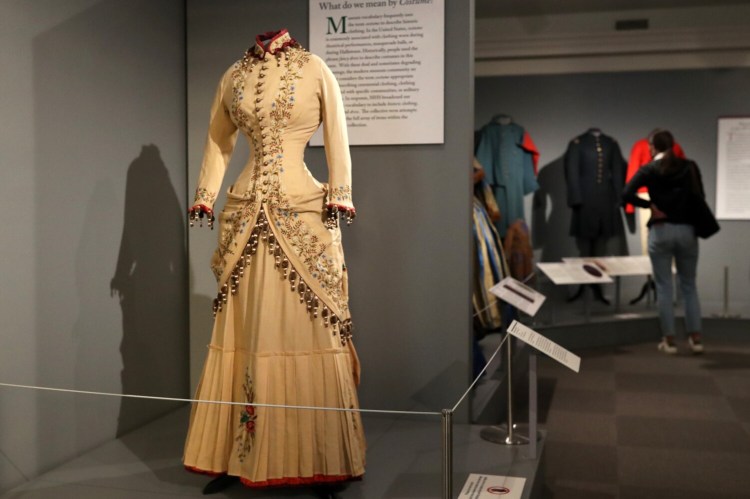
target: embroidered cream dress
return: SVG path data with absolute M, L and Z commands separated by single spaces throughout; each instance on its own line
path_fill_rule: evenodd
M 323 60 L 303 49 L 284 31 L 260 35 L 255 46 L 222 76 L 212 107 L 208 137 L 194 205 L 212 210 L 239 132 L 249 140 L 251 155 L 245 168 L 227 192 L 227 203 L 218 215 L 219 244 L 210 264 L 218 282 L 218 298 L 214 301 L 215 323 L 196 399 L 358 409 L 356 389 L 360 366 L 352 343 L 347 291 L 347 276 L 337 219 L 329 213 L 354 213 L 351 195 L 351 167 L 343 105 L 337 82 Z M 359 414 L 352 412 L 286 409 L 197 403 L 193 405 L 183 464 L 192 471 L 239 476 L 245 485 L 258 487 L 333 482 L 356 478 L 364 474 L 365 442 Z M 329 173 L 329 185 L 319 183 L 310 173 L 302 160 L 306 143 L 322 122 Z

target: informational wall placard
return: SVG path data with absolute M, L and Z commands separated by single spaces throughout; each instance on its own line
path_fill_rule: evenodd
M 458 499 L 496 499 L 500 497 L 504 499 L 521 499 L 526 479 L 521 477 L 516 477 L 480 474 L 470 474 Z
M 339 81 L 345 107 L 350 145 L 417 144 L 444 143 L 444 0 L 334 0 L 330 1 L 310 0 L 310 32 L 309 50 L 323 59 Z M 311 145 L 323 145 L 320 129 L 311 140 Z
M 501 281 L 490 289 L 490 292 L 502 300 L 512 305 L 522 312 L 530 316 L 534 316 L 547 298 L 542 294 L 511 277 L 507 277 Z
M 580 363 L 581 359 L 576 355 L 528 327 L 514 320 L 508 328 L 508 332 L 513 336 L 520 339 L 526 343 L 577 373 L 580 369 Z
M 572 284 L 610 283 L 614 281 L 604 272 L 602 268 L 593 263 L 583 262 L 571 262 L 555 263 L 541 262 L 536 265 L 555 285 Z
M 717 200 L 716 215 L 717 219 L 734 220 L 750 220 L 750 198 L 748 194 L 750 190 L 750 117 L 726 117 L 718 120 L 717 184 Z

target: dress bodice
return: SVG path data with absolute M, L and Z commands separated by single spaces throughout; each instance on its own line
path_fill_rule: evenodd
M 334 76 L 322 60 L 298 45 L 285 31 L 260 35 L 255 45 L 222 76 L 214 103 L 206 153 L 195 202 L 212 208 L 239 130 L 246 137 L 250 146 L 250 156 L 245 168 L 230 188 L 231 193 L 265 202 L 270 206 L 284 206 L 291 208 L 312 193 L 327 189 L 327 202 L 353 210 L 351 195 L 351 166 L 342 98 Z M 311 137 L 322 123 L 324 128 L 324 138 L 329 170 L 329 186 L 325 186 L 313 178 L 304 163 L 304 150 Z M 268 37 L 268 44 L 263 44 L 263 37 Z
M 250 155 L 246 166 L 227 191 L 227 202 L 219 214 L 219 243 L 211 263 L 222 297 L 241 274 L 242 260 L 252 242 L 251 237 L 261 223 L 263 234 L 273 233 L 280 264 L 288 258 L 290 279 L 299 277 L 295 284 L 303 296 L 313 295 L 323 301 L 335 317 L 343 323 L 348 317 L 347 280 L 339 227 L 329 216 L 345 210 L 351 218 L 354 211 L 351 193 L 351 165 L 343 103 L 336 79 L 323 60 L 304 49 L 283 30 L 258 36 L 255 46 L 225 72 L 220 81 L 213 101 L 207 140 L 194 203 L 212 211 L 238 136 L 245 136 L 250 146 Z M 313 178 L 304 162 L 304 150 L 311 136 L 322 123 L 329 181 L 326 185 Z

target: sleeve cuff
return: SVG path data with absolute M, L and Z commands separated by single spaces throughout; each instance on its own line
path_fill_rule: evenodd
M 212 210 L 217 197 L 217 193 L 209 191 L 208 189 L 199 186 L 196 190 L 194 199 L 193 206 L 199 205 Z
M 330 187 L 328 192 L 326 204 L 329 208 L 334 206 L 338 207 L 340 211 L 350 211 L 354 212 L 355 210 L 352 199 L 352 190 L 350 185 L 339 185 Z

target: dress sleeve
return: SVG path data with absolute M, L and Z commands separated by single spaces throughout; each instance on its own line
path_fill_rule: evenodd
M 224 102 L 223 96 L 231 79 L 231 75 L 229 71 L 221 78 L 211 108 L 208 132 L 201 169 L 198 179 L 193 206 L 200 205 L 212 210 L 234 149 L 237 137 L 237 127 L 232 120 Z
M 329 188 L 327 202 L 328 206 L 335 206 L 342 210 L 355 211 L 352 198 L 351 175 L 351 161 L 343 101 L 338 83 L 329 68 L 321 60 L 321 118 L 323 125 L 324 142 L 329 174 Z
M 533 162 L 533 173 L 535 177 L 538 175 L 540 153 L 527 131 L 524 131 L 521 146 L 527 153 L 531 154 Z

